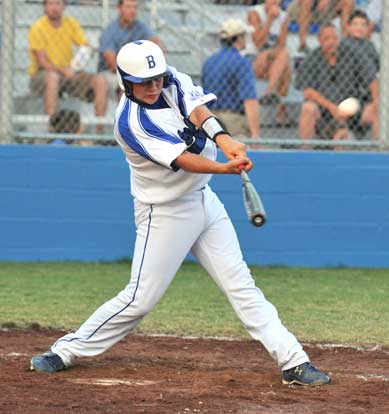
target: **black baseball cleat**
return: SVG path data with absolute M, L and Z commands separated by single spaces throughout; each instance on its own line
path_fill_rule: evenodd
M 30 370 L 33 370 L 43 372 L 51 372 L 49 373 L 60 371 L 65 369 L 65 366 L 61 358 L 56 354 L 50 351 L 40 354 L 39 354 L 32 357 L 30 365 Z
M 282 372 L 282 384 L 293 385 L 318 386 L 328 384 L 330 381 L 330 377 L 324 373 L 317 369 L 309 362 L 306 362 L 302 364 Z

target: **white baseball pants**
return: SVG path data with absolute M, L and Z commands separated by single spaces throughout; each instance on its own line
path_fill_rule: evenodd
M 242 255 L 235 231 L 222 203 L 208 186 L 169 203 L 156 205 L 146 205 L 135 201 L 135 216 L 137 232 L 130 282 L 117 296 L 104 304 L 74 333 L 68 334 L 58 340 L 50 349 L 61 357 L 65 365 L 70 365 L 75 358 L 97 355 L 103 352 L 121 339 L 136 327 L 147 313 L 151 311 L 163 296 L 189 251 L 195 256 L 226 296 L 242 323 L 253 338 L 259 340 L 283 370 L 293 367 L 309 360 L 307 355 L 293 334 L 288 331 L 281 322 L 276 309 L 256 286 Z

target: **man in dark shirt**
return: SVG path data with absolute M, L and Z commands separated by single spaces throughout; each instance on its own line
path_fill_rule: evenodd
M 326 23 L 320 28 L 319 39 L 320 46 L 307 56 L 303 63 L 299 67 L 296 78 L 296 88 L 303 90 L 305 101 L 302 105 L 299 122 L 299 134 L 302 139 L 311 139 L 317 134 L 321 138 L 338 140 L 346 138 L 348 134 L 348 125 L 351 121 L 349 116 L 339 110 L 338 105 L 341 101 L 349 97 L 358 96 L 358 92 L 361 87 L 369 89 L 373 100 L 363 107 L 359 115 L 361 125 L 373 125 L 373 137 L 377 139 L 378 129 L 378 83 L 376 77 L 376 69 L 367 58 L 356 54 L 348 47 L 340 43 L 335 26 L 331 23 Z

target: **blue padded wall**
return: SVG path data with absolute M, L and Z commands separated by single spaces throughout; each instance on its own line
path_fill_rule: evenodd
M 210 183 L 224 203 L 235 225 L 246 260 L 252 264 L 324 267 L 335 266 L 389 267 L 389 154 L 368 153 L 312 152 L 286 151 L 282 152 L 258 152 L 250 154 L 256 165 L 250 175 L 262 197 L 268 214 L 268 223 L 262 228 L 254 228 L 248 223 L 243 205 L 240 180 L 238 176 L 215 176 Z M 135 236 L 128 167 L 120 148 L 104 147 L 83 148 L 29 145 L 23 146 L 0 146 L 0 260 L 35 261 L 42 260 L 113 260 L 131 257 Z

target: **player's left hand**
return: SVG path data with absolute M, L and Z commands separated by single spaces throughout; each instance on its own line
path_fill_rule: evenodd
M 224 154 L 228 160 L 234 160 L 232 159 L 243 157 L 249 159 L 244 169 L 249 172 L 253 167 L 253 163 L 247 156 L 246 149 L 246 145 L 239 141 L 233 140 L 230 135 L 225 134 L 221 134 L 216 137 L 217 144 Z

